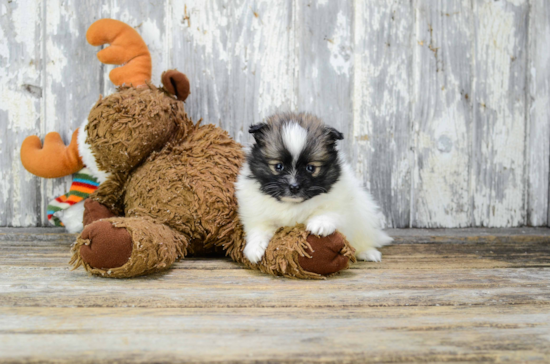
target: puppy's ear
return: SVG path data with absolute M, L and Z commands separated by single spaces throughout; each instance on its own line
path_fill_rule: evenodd
M 326 127 L 327 134 L 332 141 L 341 140 L 345 139 L 344 138 L 344 135 L 340 132 L 334 128 L 330 127 Z
M 252 133 L 254 138 L 257 143 L 261 143 L 263 140 L 264 135 L 268 128 L 268 124 L 264 123 L 257 123 L 259 124 L 254 124 L 249 127 L 249 132 L 251 135 Z

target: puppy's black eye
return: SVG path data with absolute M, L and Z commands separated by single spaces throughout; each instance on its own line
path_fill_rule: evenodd
M 284 170 L 284 167 L 282 163 L 277 163 L 275 166 L 275 170 L 278 172 L 280 172 Z
M 315 167 L 315 166 L 310 164 L 306 166 L 306 170 L 310 173 L 314 173 L 316 168 Z

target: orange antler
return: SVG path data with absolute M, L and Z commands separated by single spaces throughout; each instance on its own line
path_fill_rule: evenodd
M 100 19 L 92 24 L 88 29 L 86 36 L 88 42 L 94 46 L 99 46 L 105 44 L 111 44 L 108 47 L 98 52 L 97 57 L 102 63 L 120 65 L 124 66 L 116 68 L 111 71 L 109 76 L 112 82 L 118 86 L 124 84 L 136 87 L 145 84 L 151 77 L 152 64 L 150 54 L 145 43 L 137 31 L 130 26 L 120 21 L 112 19 Z
M 70 144 L 66 148 L 60 136 L 57 132 L 48 133 L 45 138 L 43 148 L 40 139 L 36 136 L 30 136 L 25 139 L 21 147 L 20 157 L 23 165 L 27 171 L 37 176 L 47 178 L 56 178 L 66 176 L 75 173 L 83 168 L 83 163 L 79 155 L 78 150 L 77 142 L 78 128 L 73 134 Z

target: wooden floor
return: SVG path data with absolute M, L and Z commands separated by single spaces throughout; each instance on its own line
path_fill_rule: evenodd
M 397 243 L 383 249 L 383 263 L 357 263 L 352 269 L 324 281 L 303 281 L 275 278 L 242 268 L 228 260 L 199 259 L 182 261 L 165 273 L 138 279 L 116 280 L 89 276 L 82 270 L 70 271 L 67 264 L 72 236 L 53 229 L 0 229 L 0 362 L 64 362 L 68 363 L 139 362 L 177 363 L 182 362 L 379 362 L 390 363 L 413 362 L 550 362 L 550 229 L 392 230 Z

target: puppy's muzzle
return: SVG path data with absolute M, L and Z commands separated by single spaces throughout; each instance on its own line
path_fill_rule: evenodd
M 292 194 L 295 194 L 299 192 L 301 187 L 299 184 L 295 183 L 291 183 L 290 185 L 289 183 L 289 189 Z

